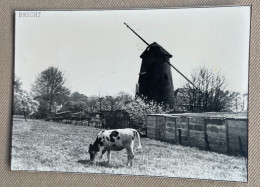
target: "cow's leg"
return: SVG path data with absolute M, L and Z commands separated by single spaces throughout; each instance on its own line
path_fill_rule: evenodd
M 100 157 L 101 160 L 103 155 L 106 151 L 106 148 L 105 150 L 102 150 Z
M 130 159 L 130 155 L 129 157 L 130 154 L 128 149 L 127 152 L 127 162 L 126 166 L 128 166 Z
M 107 163 L 111 163 L 110 162 L 111 157 L 110 150 L 107 150 L 107 159 L 108 159 Z
M 134 157 L 133 149 L 132 148 L 128 149 L 127 150 L 127 167 L 130 162 L 130 167 L 132 167 L 132 160 Z

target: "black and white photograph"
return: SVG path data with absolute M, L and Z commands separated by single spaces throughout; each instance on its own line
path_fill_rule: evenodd
M 248 92 L 251 6 L 227 6 L 216 7 L 104 10 L 43 10 L 15 11 L 14 55 L 11 166 L 12 171 L 59 172 L 68 172 L 127 175 L 154 177 L 168 177 L 194 179 L 248 182 Z

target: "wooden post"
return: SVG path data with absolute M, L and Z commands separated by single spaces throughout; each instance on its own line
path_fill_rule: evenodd
M 240 136 L 238 136 L 239 150 L 239 154 L 243 156 L 244 156 L 243 145 L 242 146 L 242 141 Z
M 226 143 L 226 151 L 229 155 L 230 150 L 229 152 L 229 134 L 228 125 L 228 121 L 229 120 L 225 119 L 225 129 Z
M 188 145 L 190 144 L 190 140 L 189 129 L 189 119 L 191 118 L 188 118 L 187 131 L 187 133 Z
M 210 150 L 209 141 L 208 142 L 207 128 L 206 119 L 204 119 L 204 132 L 205 144 L 205 148 L 206 150 Z
M 157 121 L 157 116 L 154 117 L 156 117 L 155 130 L 155 140 L 157 140 L 157 132 L 158 134 L 157 130 L 158 126 Z
M 146 116 L 146 125 L 145 128 L 146 126 L 145 130 L 146 136 L 147 138 L 147 133 L 148 121 L 148 116 Z
M 248 157 L 248 147 L 249 149 L 248 142 L 249 142 L 248 135 L 249 134 L 248 127 L 248 120 L 247 118 L 246 127 L 246 134 L 247 144 L 246 153 L 246 157 Z M 247 166 L 248 168 L 248 163 Z
M 177 117 L 175 117 L 175 141 L 177 144 Z
M 181 131 L 183 130 L 179 129 L 178 130 L 179 140 L 179 144 L 182 144 L 181 136 L 182 132 Z
M 167 125 L 166 120 L 166 116 L 164 116 L 164 121 L 165 119 L 164 123 L 165 121 L 164 126 L 163 130 L 162 128 L 163 132 L 162 134 L 163 136 L 163 141 L 166 141 L 167 137 L 166 139 L 166 123 Z

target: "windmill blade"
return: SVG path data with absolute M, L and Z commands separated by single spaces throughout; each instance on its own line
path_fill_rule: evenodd
M 199 90 L 200 89 L 193 84 L 195 83 L 193 83 L 183 74 L 169 62 L 167 60 L 166 62 L 173 68 L 181 75 L 191 84 L 197 89 Z M 128 25 L 124 22 L 125 25 L 135 34 L 146 44 L 147 44 L 148 47 L 151 45 L 149 44 L 139 35 Z
M 193 82 L 192 82 L 183 74 L 175 67 L 170 63 L 171 62 L 165 61 L 174 69 L 181 75 L 191 84 L 197 89 L 199 89 L 198 86 L 197 88 Z
M 148 47 L 149 45 L 149 43 L 147 42 L 139 35 L 129 26 L 124 22 L 124 23 L 133 33 L 134 31 L 134 35 L 135 33 L 143 42 L 147 44 Z

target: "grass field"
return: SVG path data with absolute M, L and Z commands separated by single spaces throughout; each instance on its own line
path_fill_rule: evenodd
M 141 139 L 143 149 L 135 152 L 135 156 L 132 168 L 126 167 L 126 151 L 112 152 L 111 164 L 106 164 L 106 155 L 94 165 L 89 160 L 88 148 L 89 144 L 94 142 L 97 134 L 101 129 L 89 127 L 72 125 L 38 120 L 28 120 L 26 123 L 23 119 L 13 118 L 12 153 L 11 166 L 12 170 L 49 171 L 74 172 L 99 173 L 116 174 L 141 175 L 175 177 L 207 179 L 221 180 L 240 181 L 247 182 L 247 171 L 245 158 L 241 157 L 237 157 L 211 152 L 203 151 L 196 148 L 185 147 L 158 141 L 146 138 Z

